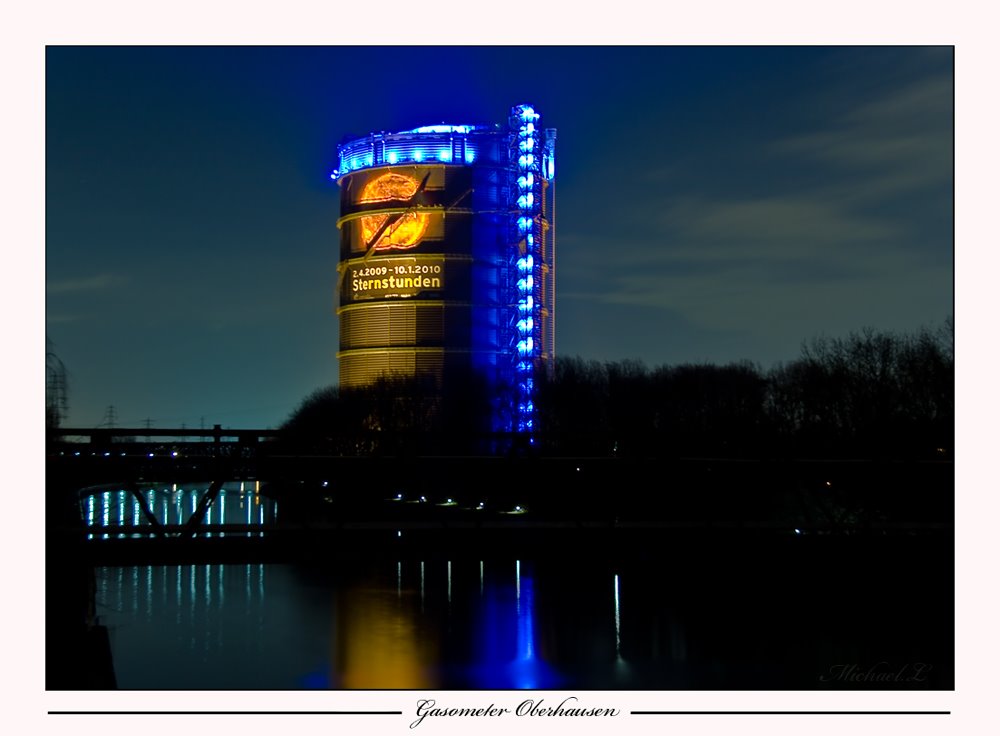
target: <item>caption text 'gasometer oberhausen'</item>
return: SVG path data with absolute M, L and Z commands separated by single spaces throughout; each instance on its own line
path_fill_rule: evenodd
M 418 727 L 428 717 L 502 717 L 510 715 L 517 717 L 615 717 L 621 712 L 616 708 L 580 707 L 576 696 L 568 696 L 554 707 L 545 704 L 544 698 L 538 700 L 526 699 L 513 708 L 498 706 L 492 703 L 488 706 L 476 708 L 464 707 L 438 707 L 434 699 L 423 699 L 418 701 L 416 711 L 417 719 L 410 723 L 410 728 Z

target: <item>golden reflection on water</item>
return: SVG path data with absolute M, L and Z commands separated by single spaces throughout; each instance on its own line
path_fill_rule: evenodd
M 333 660 L 335 673 L 340 672 L 340 687 L 355 689 L 433 689 L 439 684 L 434 665 L 438 660 L 438 642 L 430 632 L 419 627 L 419 602 L 412 593 L 399 593 L 396 588 L 375 588 L 358 586 L 344 590 L 337 595 Z

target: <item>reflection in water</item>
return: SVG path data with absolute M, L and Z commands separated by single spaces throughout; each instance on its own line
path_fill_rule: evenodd
M 617 573 L 614 577 L 614 609 L 616 653 L 616 655 L 620 660 L 621 656 L 620 620 L 619 578 Z
M 131 599 L 130 601 L 132 610 L 138 611 L 139 595 L 139 567 L 133 567 L 131 573 Z
M 181 609 L 182 596 L 181 585 L 182 581 L 181 566 L 177 565 L 175 570 L 176 586 L 175 609 L 176 607 L 175 623 L 179 626 L 181 623 L 181 615 L 182 607 Z
M 124 598 L 125 588 L 123 584 L 124 580 L 124 569 L 117 569 L 117 588 L 116 605 L 118 610 L 124 610 Z
M 632 678 L 633 673 L 631 667 L 622 655 L 621 646 L 621 621 L 619 575 L 615 573 L 614 578 L 614 616 L 615 638 L 615 659 L 614 668 L 615 678 L 618 684 L 622 686 L 629 682 Z
M 613 570 L 602 564 L 568 565 L 558 560 L 491 559 L 488 571 L 482 559 L 373 559 L 306 565 L 249 564 L 106 567 L 96 570 L 95 598 L 100 622 L 108 626 L 118 685 L 127 689 L 294 689 L 304 687 L 446 689 L 736 689 L 766 685 L 776 689 L 811 687 L 838 657 L 880 657 L 886 651 L 928 662 L 944 661 L 951 642 L 947 641 L 948 605 L 902 614 L 914 591 L 927 589 L 922 577 L 901 585 L 890 575 L 881 575 L 863 590 L 883 616 L 843 624 L 840 603 L 857 590 L 831 574 L 817 580 L 806 596 L 801 591 L 811 578 L 801 578 L 790 595 L 785 581 L 777 578 L 756 607 L 743 605 L 768 578 L 746 585 L 746 567 L 716 567 L 710 582 L 695 574 L 663 583 L 661 560 L 617 560 Z M 107 508 L 101 492 L 84 504 L 85 518 L 101 519 Z M 235 488 L 226 509 L 245 519 Z M 111 494 L 112 519 L 117 516 L 117 490 Z
M 513 592 L 508 581 L 492 580 L 486 587 L 480 616 L 476 624 L 480 645 L 476 661 L 472 663 L 470 671 L 476 686 L 486 689 L 525 689 L 554 687 L 561 679 L 550 665 L 537 654 L 535 621 L 534 578 L 529 574 L 522 574 L 521 563 L 518 559 L 514 565 Z
M 534 621 L 533 584 L 530 578 L 526 578 L 523 594 L 521 588 L 520 561 L 517 561 L 517 626 L 518 632 L 517 655 L 518 670 L 523 682 L 517 684 L 521 687 L 530 688 L 534 686 L 532 669 L 530 665 L 534 662 L 535 657 L 534 644 Z
M 145 566 L 126 568 L 96 568 L 96 600 L 98 616 L 109 628 L 115 667 L 120 687 L 164 689 L 187 688 L 252 687 L 260 684 L 260 669 L 241 672 L 237 661 L 247 648 L 253 646 L 256 639 L 234 625 L 235 610 L 226 607 L 224 590 L 232 585 L 230 570 L 221 565 Z M 260 566 L 254 565 L 250 571 L 251 584 L 256 591 L 261 583 Z M 237 608 L 242 610 L 254 602 L 237 597 Z M 228 633 L 234 633 L 233 649 L 227 649 Z
M 419 616 L 410 596 L 400 596 L 383 587 L 360 586 L 343 590 L 337 595 L 335 621 L 334 680 L 338 686 L 346 688 L 404 688 L 425 689 L 440 686 L 437 677 L 438 641 L 433 633 L 420 627 Z
M 481 560 L 476 567 L 448 562 L 396 562 L 377 565 L 375 570 L 353 570 L 335 584 L 332 599 L 298 600 L 310 586 L 301 587 L 295 567 L 280 565 L 199 565 L 98 568 L 97 613 L 109 628 L 119 685 L 125 688 L 266 688 L 309 687 L 430 689 L 444 687 L 511 688 L 551 688 L 563 680 L 540 653 L 535 579 L 521 561 L 495 565 L 488 576 Z M 275 575 L 277 592 L 264 583 Z

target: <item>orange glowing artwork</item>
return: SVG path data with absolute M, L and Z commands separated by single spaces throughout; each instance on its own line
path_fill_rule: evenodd
M 410 211 L 403 214 L 381 214 L 361 218 L 362 237 L 369 248 L 373 245 L 371 241 L 384 226 L 384 230 L 375 245 L 375 250 L 400 249 L 412 248 L 419 243 L 426 231 L 429 217 L 425 213 Z M 416 179 L 396 173 L 388 173 L 371 180 L 363 189 L 359 202 L 366 203 L 411 200 L 417 192 L 419 184 Z

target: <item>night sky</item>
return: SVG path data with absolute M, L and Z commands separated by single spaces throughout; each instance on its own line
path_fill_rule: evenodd
M 46 335 L 69 373 L 69 426 L 97 427 L 113 404 L 119 425 L 277 427 L 312 390 L 337 382 L 336 295 L 338 188 L 329 178 L 343 137 L 434 123 L 503 122 L 511 105 L 529 101 L 541 112 L 543 126 L 557 128 L 557 351 L 600 360 L 639 358 L 647 364 L 752 360 L 765 369 L 798 356 L 802 341 L 818 335 L 841 336 L 868 326 L 900 332 L 939 326 L 952 314 L 953 60 L 951 48 L 901 47 L 300 48 L 50 47 L 46 53 Z

